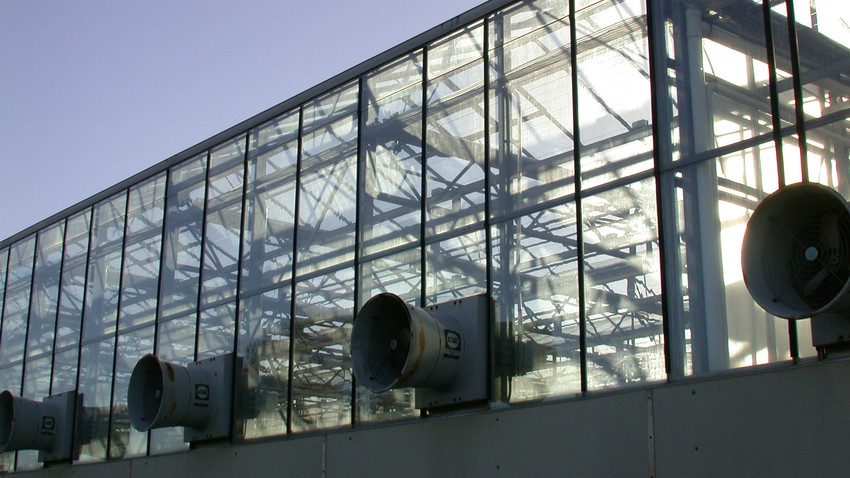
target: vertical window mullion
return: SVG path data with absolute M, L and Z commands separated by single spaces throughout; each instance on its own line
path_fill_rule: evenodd
M 287 435 L 292 434 L 292 402 L 293 396 L 292 389 L 293 385 L 294 351 L 295 342 L 294 337 L 296 306 L 295 308 L 298 252 L 298 235 L 300 216 L 300 198 L 303 139 L 303 119 L 304 113 L 302 105 L 299 109 L 295 188 L 294 202 L 293 241 L 292 270 L 290 288 L 291 288 L 290 303 L 289 346 L 287 401 L 286 431 Z

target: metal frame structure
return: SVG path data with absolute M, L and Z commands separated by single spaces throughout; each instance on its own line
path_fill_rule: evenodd
M 826 182 L 850 198 L 850 51 L 819 29 L 816 12 L 802 25 L 800 1 L 692 0 L 505 1 L 492 0 L 215 136 L 0 243 L 4 261 L 0 345 L 12 334 L 24 335 L 21 355 L 0 349 L 0 385 L 22 391 L 32 361 L 54 362 L 46 389 L 57 394 L 56 356 L 75 350 L 74 388 L 89 391 L 77 436 L 83 463 L 187 449 L 176 432 L 137 433 L 128 427 L 124 384 L 134 358 L 153 351 L 168 360 L 190 361 L 232 351 L 239 355 L 233 402 L 234 442 L 419 418 L 411 389 L 378 396 L 357 385 L 350 371 L 348 340 L 355 310 L 373 293 L 385 289 L 422 306 L 478 293 L 492 297 L 491 402 L 514 406 L 713 374 L 762 363 L 798 363 L 815 355 L 806 346 L 806 326 L 770 318 L 745 295 L 735 255 L 744 221 L 760 198 L 789 182 Z M 62 225 L 51 350 L 28 356 L 30 326 L 6 322 L 7 312 L 32 318 L 40 232 Z M 85 251 L 72 251 L 71 221 L 81 217 L 89 223 Z M 101 223 L 102 213 L 123 200 L 123 209 Z M 33 256 L 11 258 L 31 240 Z M 20 453 L 18 470 L 37 465 Z M 14 468 L 14 455 L 5 455 L 0 466 Z M 29 284 L 15 274 L 29 264 Z M 69 300 L 78 314 L 61 311 Z

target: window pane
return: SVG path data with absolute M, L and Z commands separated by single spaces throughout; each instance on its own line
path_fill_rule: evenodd
M 130 200 L 127 222 L 127 236 L 124 257 L 119 330 L 154 321 L 156 314 L 158 280 L 160 269 L 160 257 L 162 237 L 162 227 L 164 212 L 164 197 L 165 173 L 130 189 Z
M 458 31 L 434 43 L 428 48 L 426 134 L 427 236 L 442 233 L 483 220 L 484 206 L 484 109 L 483 28 L 480 23 Z
M 576 12 L 576 18 L 579 119 L 581 139 L 581 161 L 582 187 L 590 187 L 609 182 L 625 176 L 652 169 L 652 149 L 648 43 L 644 0 L 639 0 L 597 2 Z
M 166 210 L 163 258 L 159 314 L 161 318 L 170 317 L 197 309 L 198 285 L 200 266 L 201 242 L 205 195 L 204 168 L 206 164 L 206 155 L 202 154 L 173 167 L 170 174 L 170 185 L 166 202 Z
M 33 281 L 33 294 L 29 319 L 29 326 L 27 350 L 28 357 L 51 351 L 53 346 L 59 288 L 61 262 L 63 251 L 64 221 L 38 232 L 38 249 L 36 253 Z
M 298 261 L 299 273 L 307 273 L 353 260 L 355 224 L 357 145 L 357 116 L 352 114 L 338 118 L 336 106 L 329 119 L 317 113 L 325 105 L 320 100 L 319 104 L 304 107 L 305 121 L 302 144 L 301 183 L 299 200 Z M 314 117 L 311 126 L 308 130 L 307 117 Z M 357 86 L 353 85 L 345 90 L 352 90 L 356 96 Z
M 570 27 L 568 17 L 568 2 L 517 3 L 496 14 L 490 22 L 490 57 L 491 173 L 491 212 L 495 217 L 503 216 L 519 209 L 557 198 L 573 192 L 574 186 L 572 85 L 570 55 Z
M 79 348 L 75 347 L 69 349 L 55 354 L 53 360 L 52 394 L 56 394 L 76 389 L 77 371 L 77 364 L 79 353 Z
M 35 234 L 12 245 L 9 250 L 9 264 L 7 272 L 6 295 L 3 310 L 2 337 L 0 341 L 0 364 L 6 364 L 23 358 L 27 324 L 33 267 L 35 240 Z
M 68 219 L 60 290 L 56 344 L 59 348 L 79 343 L 85 286 L 88 248 L 89 242 L 90 211 L 85 211 Z
M 295 180 L 297 164 L 298 144 L 297 140 L 299 115 L 296 110 L 254 130 L 250 134 L 251 146 L 249 154 L 244 230 L 241 294 L 247 294 L 269 285 L 291 278 L 292 270 L 295 198 Z
M 78 426 L 75 430 L 75 436 L 80 446 L 79 462 L 85 462 L 102 461 L 106 459 L 109 428 L 110 402 L 112 393 L 112 386 L 114 350 L 114 338 L 108 338 L 104 340 L 83 346 L 80 368 L 80 381 L 79 392 L 83 394 L 83 405 L 81 414 L 78 418 Z
M 419 241 L 422 202 L 421 193 L 422 171 L 422 51 L 417 51 L 391 63 L 367 76 L 361 122 L 363 130 L 361 140 L 362 169 L 361 206 L 361 252 L 366 255 Z
M 204 260 L 202 276 L 201 303 L 205 306 L 234 297 L 236 293 L 242 202 L 243 163 L 239 161 L 235 166 L 210 177 L 207 194 L 206 227 L 204 238 Z
M 240 328 L 238 342 L 238 354 L 243 360 L 243 368 L 235 397 L 236 403 L 235 432 L 239 438 L 248 439 L 285 434 L 288 396 L 291 301 L 291 286 L 284 287 L 241 299 Z
M 427 254 L 426 299 L 428 304 L 434 304 L 486 292 L 486 255 L 485 232 L 481 230 L 444 240 L 427 246 Z
M 129 411 L 127 407 L 128 397 L 128 390 L 131 374 L 137 362 L 145 355 L 153 351 L 154 328 L 150 326 L 119 336 L 116 362 L 112 417 L 112 430 L 110 446 L 110 458 L 126 458 L 146 455 L 148 433 L 138 431 L 131 427 Z
M 25 377 L 23 383 L 23 390 L 21 396 L 28 399 L 40 401 L 50 393 L 51 359 L 50 355 L 36 360 L 28 361 L 25 367 Z M 43 464 L 38 461 L 38 450 L 20 450 L 18 454 L 16 470 L 30 470 L 42 468 Z M 61 235 L 58 243 L 61 245 Z
M 156 354 L 162 360 L 176 363 L 184 366 L 195 360 L 195 348 L 196 314 L 171 319 L 160 324 L 158 332 Z M 184 427 L 156 428 L 150 432 L 150 454 L 154 455 L 184 450 L 188 450 L 189 444 L 183 442 Z
M 671 363 L 675 375 L 703 375 L 720 370 L 790 360 L 787 321 L 769 315 L 755 303 L 744 284 L 741 266 L 741 249 L 747 222 L 758 202 L 778 187 L 775 150 L 772 141 L 757 146 L 688 167 L 665 179 L 664 197 L 677 200 L 668 202 L 676 205 L 675 256 L 671 262 L 673 287 L 668 288 L 671 296 L 669 303 L 675 307 L 670 321 Z M 798 322 L 798 328 L 808 327 L 806 323 Z M 810 341 L 801 345 L 810 346 Z
M 360 307 L 370 298 L 382 292 L 392 292 L 414 306 L 419 304 L 421 292 L 421 272 L 420 249 L 416 248 L 366 262 L 360 265 Z M 377 394 L 358 384 L 356 395 L 357 410 L 357 423 L 372 423 L 418 417 L 420 412 L 414 408 L 415 392 L 414 388 L 396 389 Z
M 582 206 L 585 270 L 586 332 L 588 388 L 592 390 L 660 380 L 666 378 L 663 344 L 660 273 L 654 180 L 650 179 L 584 198 Z
M 225 354 L 232 353 L 234 347 L 233 342 L 234 338 L 236 307 L 234 301 L 226 304 L 203 310 L 200 314 L 200 328 L 198 332 L 198 344 L 197 359 L 200 360 Z
M 351 416 L 351 366 L 349 341 L 354 310 L 354 271 L 349 267 L 299 283 L 296 287 L 296 313 L 293 334 L 295 351 L 292 384 L 292 431 L 296 432 L 349 425 Z
M 127 197 L 126 192 L 117 195 L 96 205 L 93 210 L 93 228 L 89 259 L 85 312 L 83 322 L 83 341 L 114 332 L 117 316 L 123 239 L 125 222 L 124 218 Z
M 496 304 L 497 335 L 496 362 L 502 368 L 496 371 L 499 380 L 509 385 L 503 387 L 501 401 L 517 402 L 581 393 L 580 327 L 578 277 L 577 223 L 575 204 L 570 204 L 534 213 L 493 226 L 493 287 Z

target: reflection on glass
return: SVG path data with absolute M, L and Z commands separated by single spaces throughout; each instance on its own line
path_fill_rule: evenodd
M 23 388 L 21 396 L 28 399 L 40 401 L 50 393 L 51 357 L 47 356 L 36 360 L 28 361 L 25 365 L 25 375 L 23 383 Z M 38 460 L 38 450 L 23 450 L 18 452 L 16 470 L 31 470 L 41 468 L 42 464 Z M 61 235 L 59 241 L 61 245 Z
M 349 343 L 354 303 L 354 271 L 349 267 L 301 282 L 296 285 L 296 311 L 293 334 L 294 358 L 292 383 L 291 428 L 293 432 L 339 427 L 350 423 L 351 413 L 351 367 Z
M 421 290 L 421 271 L 420 250 L 416 248 L 366 262 L 360 265 L 360 295 L 359 302 L 361 306 L 372 297 L 383 292 L 389 292 L 397 295 L 412 305 L 419 305 Z M 419 416 L 419 412 L 414 408 L 415 392 L 414 388 L 395 389 L 377 395 L 362 385 L 358 385 L 356 395 L 357 411 L 357 423 L 375 423 Z
M 235 297 L 236 289 L 242 206 L 243 166 L 245 143 L 245 137 L 243 136 L 211 150 L 211 168 L 207 194 L 206 226 L 203 249 L 204 253 L 201 292 L 201 306 L 207 306 L 219 301 Z M 218 156 L 229 158 L 217 167 L 214 159 Z
M 288 395 L 291 301 L 291 286 L 286 286 L 242 299 L 238 343 L 238 354 L 242 359 L 242 369 L 237 382 L 235 427 L 236 435 L 243 439 L 249 439 L 286 434 L 287 400 Z
M 545 210 L 493 225 L 493 285 L 496 308 L 497 345 L 495 349 L 500 369 L 496 371 L 501 401 L 516 402 L 581 393 L 581 381 L 578 274 L 577 223 L 574 203 Z
M 6 294 L 3 309 L 2 337 L 0 337 L 0 366 L 23 358 L 29 308 L 29 304 L 35 245 L 35 234 L 12 245 L 9 250 L 8 266 L 6 282 Z
M 137 456 L 143 456 L 147 450 L 147 433 L 140 432 L 131 427 L 129 412 L 127 408 L 128 395 L 128 388 L 132 372 L 137 362 L 145 355 L 153 351 L 154 327 L 150 326 L 126 334 L 120 335 L 118 341 L 117 355 L 115 365 L 115 383 L 114 387 L 110 447 L 110 458 L 127 458 Z
M 234 302 L 224 304 L 200 311 L 200 328 L 198 332 L 198 342 L 197 359 L 200 360 L 233 352 L 233 345 L 236 315 L 236 307 Z
M 301 185 L 299 198 L 298 261 L 299 273 L 307 273 L 349 261 L 353 258 L 353 251 L 355 227 L 357 142 L 357 123 L 356 112 L 341 115 L 350 109 L 333 108 L 329 115 L 318 114 L 317 110 L 327 111 L 327 99 L 320 99 L 304 107 L 304 129 L 302 133 Z M 353 94 L 356 100 L 357 85 L 343 88 L 343 92 L 330 94 L 331 98 Z M 308 127 L 308 117 L 313 118 Z
M 482 221 L 484 210 L 484 105 L 483 26 L 478 22 L 431 44 L 428 49 L 426 139 L 427 235 L 430 236 Z
M 171 319 L 160 324 L 156 341 L 156 354 L 162 360 L 176 363 L 184 366 L 195 360 L 196 314 Z M 156 428 L 150 432 L 150 454 L 153 455 L 174 452 L 188 449 L 190 444 L 183 442 L 184 427 Z
M 594 3 L 576 12 L 577 60 L 579 123 L 581 138 L 581 171 L 583 187 L 590 187 L 610 182 L 622 177 L 652 169 L 652 145 L 648 44 L 645 10 L 647 6 L 643 0 L 608 1 Z
M 77 418 L 79 424 L 75 430 L 75 439 L 80 447 L 80 455 L 78 461 L 82 463 L 105 460 L 107 456 L 107 444 L 109 428 L 110 405 L 112 386 L 114 351 L 114 338 L 109 338 L 83 346 L 80 367 L 79 391 L 83 396 L 83 406 Z
M 243 236 L 242 274 L 240 284 L 240 294 L 244 295 L 292 277 L 292 271 L 295 199 L 295 185 L 298 149 L 298 110 L 286 114 L 249 132 L 250 142 Z
M 195 310 L 197 306 L 198 290 L 198 283 L 200 272 L 202 227 L 205 197 L 205 182 L 206 154 L 204 153 L 171 168 L 170 172 L 168 194 L 166 201 L 166 212 L 162 259 L 161 288 L 159 303 L 159 315 L 161 319 Z
M 485 234 L 483 230 L 474 232 L 447 239 L 427 246 L 426 283 L 426 303 L 434 304 L 470 296 L 481 293 L 486 292 L 486 257 Z
M 56 347 L 60 348 L 77 344 L 79 340 L 83 308 L 89 240 L 90 211 L 86 210 L 68 219 L 64 252 L 64 262 L 62 268 L 56 336 Z
M 361 206 L 361 252 L 366 255 L 416 242 L 419 238 L 422 200 L 421 196 L 422 162 L 422 83 L 423 63 L 421 50 L 405 56 L 366 76 L 361 119 L 361 159 L 363 167 L 360 192 Z
M 675 308 L 669 322 L 672 372 L 676 375 L 701 375 L 716 371 L 790 359 L 787 322 L 769 315 L 755 304 L 744 284 L 740 261 L 742 243 L 747 221 L 758 202 L 778 187 L 775 150 L 771 141 L 755 147 L 682 169 L 673 177 L 667 177 L 663 183 L 664 198 L 673 203 L 675 197 L 678 231 L 673 235 L 676 247 L 668 280 L 674 281 L 669 302 Z
M 161 238 L 164 208 L 165 174 L 163 173 L 129 190 L 129 201 L 127 219 L 127 236 L 124 257 L 119 328 L 120 330 L 154 321 L 156 314 L 158 280 L 160 269 Z
M 76 389 L 77 371 L 77 363 L 80 349 L 75 346 L 64 351 L 55 353 L 53 361 L 52 393 L 56 394 Z
M 490 93 L 490 131 L 491 213 L 497 217 L 574 192 L 572 85 L 570 55 L 570 28 L 568 16 L 568 2 L 546 2 L 516 3 L 494 14 L 489 25 Z
M 64 229 L 64 221 L 39 231 L 33 279 L 33 287 L 27 339 L 27 356 L 31 357 L 52 350 L 58 298 Z
M 82 336 L 84 341 L 114 332 L 117 316 L 122 252 L 127 194 L 123 192 L 94 206 L 92 236 L 89 254 L 88 274 Z
M 593 390 L 649 382 L 665 378 L 661 301 L 660 263 L 656 214 L 655 183 L 651 178 L 640 182 L 584 198 L 582 206 L 585 277 L 586 334 L 588 389 Z

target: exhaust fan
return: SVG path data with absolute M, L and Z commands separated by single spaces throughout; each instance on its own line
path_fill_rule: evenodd
M 850 340 L 850 216 L 847 201 L 833 189 L 816 183 L 799 183 L 782 188 L 765 198 L 755 210 L 749 220 L 742 247 L 742 267 L 745 284 L 755 301 L 770 314 L 788 319 L 812 318 L 813 345 L 821 351 Z
M 46 397 L 41 402 L 27 399 L 13 395 L 10 391 L 6 390 L 0 393 L 0 452 L 39 449 L 38 460 L 44 462 L 72 459 L 72 443 L 73 419 L 77 396 L 75 392 L 71 391 Z
M 487 400 L 487 369 L 489 348 L 487 337 L 487 297 L 481 294 L 428 307 L 424 309 L 409 305 L 396 295 L 382 292 L 366 302 L 355 319 L 351 340 L 352 358 L 354 373 L 358 381 L 375 392 L 408 387 L 416 387 L 416 408 L 431 409 Z
M 136 430 L 144 432 L 154 428 L 184 426 L 184 441 L 191 442 L 227 437 L 230 430 L 232 372 L 233 368 L 233 354 L 228 354 L 191 363 L 186 367 L 159 359 L 155 354 L 148 354 L 138 361 L 131 375 L 128 391 L 128 406 L 131 424 Z

